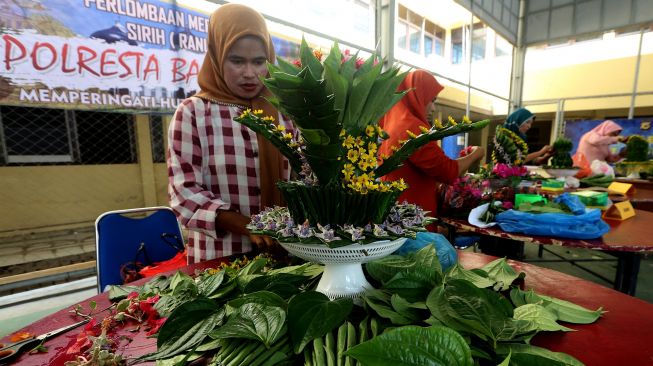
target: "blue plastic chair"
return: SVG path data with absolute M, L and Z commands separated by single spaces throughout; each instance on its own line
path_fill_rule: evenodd
M 142 261 L 146 259 L 152 262 L 157 262 L 167 260 L 175 256 L 179 251 L 183 251 L 183 238 L 180 226 L 171 208 L 162 206 L 111 211 L 104 213 L 98 217 L 95 223 L 96 233 L 96 259 L 98 292 L 102 292 L 108 285 L 122 284 L 121 267 L 126 264 L 137 260 Z M 145 248 L 144 252 L 139 253 L 139 248 L 143 244 Z M 148 258 L 143 258 L 145 253 Z M 143 263 L 147 265 L 152 263 Z

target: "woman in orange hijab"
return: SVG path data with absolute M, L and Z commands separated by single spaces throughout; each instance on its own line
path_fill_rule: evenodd
M 439 183 L 451 184 L 457 177 L 461 175 L 476 161 L 484 157 L 484 151 L 476 146 L 467 156 L 454 160 L 447 157 L 435 141 L 434 141 L 427 144 L 414 153 L 400 168 L 381 178 L 383 180 L 392 181 L 403 178 L 409 187 L 399 198 L 399 201 L 406 201 L 419 205 L 426 211 L 430 211 L 432 216 L 437 216 L 437 188 Z M 412 89 L 383 117 L 380 123 L 381 128 L 387 132 L 390 137 L 382 143 L 378 153 L 380 157 L 392 155 L 392 146 L 399 146 L 399 141 L 409 139 L 407 130 L 417 135 L 421 134 L 420 127 L 431 129 L 435 110 L 435 102 L 438 95 L 444 88 L 440 85 L 432 74 L 423 70 L 417 70 L 409 73 L 397 90 Z
M 246 6 L 238 4 L 226 4 L 217 9 L 209 19 L 208 50 L 197 80 L 202 91 L 180 103 L 171 122 L 169 132 L 168 167 L 170 204 L 181 222 L 189 231 L 188 247 L 189 263 L 250 251 L 252 244 L 270 247 L 275 245 L 270 237 L 251 235 L 246 228 L 252 214 L 258 213 L 263 207 L 282 204 L 281 195 L 275 187 L 276 180 L 288 178 L 288 164 L 271 144 L 243 125 L 233 121 L 245 109 L 264 110 L 265 115 L 271 116 L 288 128 L 292 128 L 263 97 L 268 94 L 259 77 L 267 75 L 266 62 L 274 62 L 275 52 L 265 21 L 261 14 Z

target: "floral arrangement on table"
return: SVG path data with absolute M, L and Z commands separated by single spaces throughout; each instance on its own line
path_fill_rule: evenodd
M 491 159 L 494 164 L 505 164 L 511 166 L 519 166 L 523 165 L 525 159 L 528 154 L 528 146 L 522 138 L 514 132 L 500 125 L 496 129 L 495 135 L 492 140 L 492 150 Z
M 571 151 L 573 147 L 572 141 L 570 139 L 563 137 L 558 137 L 554 142 L 552 146 L 554 153 L 551 159 L 551 167 L 554 168 L 568 169 L 573 167 L 573 161 L 571 155 Z
M 468 270 L 457 264 L 445 272 L 441 268 L 434 247 L 429 246 L 405 256 L 394 255 L 368 263 L 367 270 L 380 287 L 366 294 L 363 307 L 354 306 L 350 298 L 331 300 L 313 289 L 322 267 L 311 263 L 281 267 L 271 264 L 268 258 L 258 258 L 239 269 L 229 268 L 205 270 L 194 277 L 179 272 L 170 277 L 158 277 L 143 286 L 114 286 L 108 292 L 121 309 L 153 303 L 153 309 L 167 319 L 157 333 L 157 351 L 127 361 L 107 342 L 103 348 L 90 348 L 88 352 L 102 352 L 102 359 L 116 361 L 110 365 L 123 365 L 156 360 L 158 365 L 185 365 L 191 362 L 215 365 L 347 365 L 359 363 L 367 365 L 455 365 L 495 364 L 583 365 L 575 357 L 529 344 L 539 332 L 574 331 L 561 323 L 588 324 L 597 321 L 603 313 L 602 309 L 590 310 L 566 301 L 523 289 L 524 273 L 518 273 L 502 257 L 478 269 Z M 110 315 L 102 323 L 100 334 L 108 333 L 108 324 L 125 321 Z M 70 365 L 87 366 L 100 364 L 84 362 L 85 357 L 79 357 Z M 96 340 L 87 329 L 78 338 Z
M 306 42 L 302 40 L 299 60 L 292 62 L 279 59 L 278 65 L 268 64 L 270 77 L 263 81 L 272 95 L 268 100 L 293 121 L 298 133 L 297 138 L 273 123 L 273 117 L 262 115 L 262 111 L 246 110 L 237 120 L 272 142 L 288 160 L 301 179 L 277 184 L 283 195 L 288 207 L 267 209 L 253 218 L 249 228 L 252 232 L 271 236 L 287 242 L 324 243 L 331 247 L 401 237 L 414 237 L 417 231 L 422 231 L 431 221 L 418 206 L 396 203 L 396 199 L 407 186 L 403 181 L 385 182 L 376 179 L 399 167 L 414 151 L 428 142 L 452 135 L 485 127 L 490 121 L 471 122 L 468 118 L 459 123 L 450 118 L 446 124 L 439 123 L 417 135 L 409 132 L 409 139 L 394 147 L 392 156 L 377 158 L 378 145 L 389 136 L 379 127 L 378 122 L 385 113 L 409 91 L 395 91 L 405 75 L 394 66 L 385 71 L 374 55 L 365 60 L 341 52 L 336 42 L 327 55 L 310 49 Z

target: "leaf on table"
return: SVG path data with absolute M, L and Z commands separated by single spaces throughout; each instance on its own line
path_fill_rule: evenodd
M 557 320 L 578 324 L 589 324 L 595 322 L 604 312 L 600 306 L 597 310 L 591 310 L 571 302 L 548 296 L 537 294 L 534 290 L 522 291 L 518 289 L 512 289 L 510 295 L 511 299 L 516 306 L 527 304 L 540 304 L 556 316 Z
M 507 344 L 501 344 L 497 347 L 496 351 L 498 355 L 510 355 L 510 366 L 516 366 L 581 366 L 584 364 L 568 354 L 550 351 L 544 348 L 526 344 L 519 344 L 509 343 Z
M 346 298 L 342 298 L 331 301 L 327 296 L 321 293 L 313 291 L 308 291 L 295 296 L 289 301 L 288 308 L 288 313 L 293 315 L 288 320 L 288 325 L 294 352 L 297 354 L 301 353 L 306 345 L 315 338 L 321 337 L 336 327 L 343 323 L 352 310 L 353 306 L 353 300 Z
M 139 361 L 145 361 L 169 358 L 180 354 L 192 348 L 204 340 L 211 331 L 222 322 L 224 315 L 224 309 L 219 308 L 218 304 L 211 300 L 206 298 L 200 298 L 189 302 L 185 303 L 174 310 L 160 329 L 157 340 L 157 351 L 138 358 Z
M 483 276 L 477 272 L 465 269 L 457 262 L 446 274 L 446 279 L 461 279 L 466 280 L 472 283 L 476 286 L 480 288 L 485 288 L 492 287 L 496 282 L 492 280 L 487 277 L 487 274 Z
M 436 365 L 469 366 L 474 365 L 469 347 L 464 338 L 454 330 L 445 327 L 435 326 L 425 328 L 417 326 L 404 326 L 384 333 L 366 342 L 360 344 L 349 349 L 346 354 L 356 359 L 361 363 L 366 365 L 385 366 L 423 366 Z
M 496 282 L 495 290 L 502 291 L 509 289 L 514 280 L 520 277 L 521 274 L 517 274 L 511 266 L 507 262 L 505 258 L 499 258 L 489 263 L 481 268 L 483 270 L 488 274 L 488 277 Z
M 263 343 L 268 348 L 282 336 L 285 332 L 285 328 L 286 314 L 285 310 L 279 307 L 255 303 L 245 303 L 227 320 L 226 324 L 218 328 L 211 332 L 210 336 L 215 339 L 238 338 L 252 339 Z
M 557 318 L 555 314 L 539 304 L 525 304 L 514 309 L 514 319 L 525 320 L 532 322 L 533 326 L 532 330 L 553 331 L 575 331 L 574 329 L 568 328 L 561 325 L 556 322 Z

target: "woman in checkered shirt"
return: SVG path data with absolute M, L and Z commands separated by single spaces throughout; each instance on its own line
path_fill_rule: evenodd
M 281 117 L 276 109 L 262 97 L 269 95 L 259 77 L 267 75 L 266 61 L 273 62 L 275 56 L 272 42 L 263 17 L 253 9 L 239 4 L 225 4 L 214 12 L 209 21 L 208 50 L 198 77 L 200 92 L 182 102 L 177 109 L 169 129 L 168 167 L 170 204 L 184 226 L 189 230 L 188 251 L 189 263 L 250 251 L 253 244 L 266 250 L 276 246 L 272 238 L 250 234 L 246 227 L 252 214 L 256 214 L 264 207 L 282 204 L 281 194 L 274 185 L 277 180 L 289 178 L 288 163 L 270 143 L 243 125 L 233 121 L 244 109 L 263 110 L 265 114 L 274 117 L 287 128 L 293 127 Z

